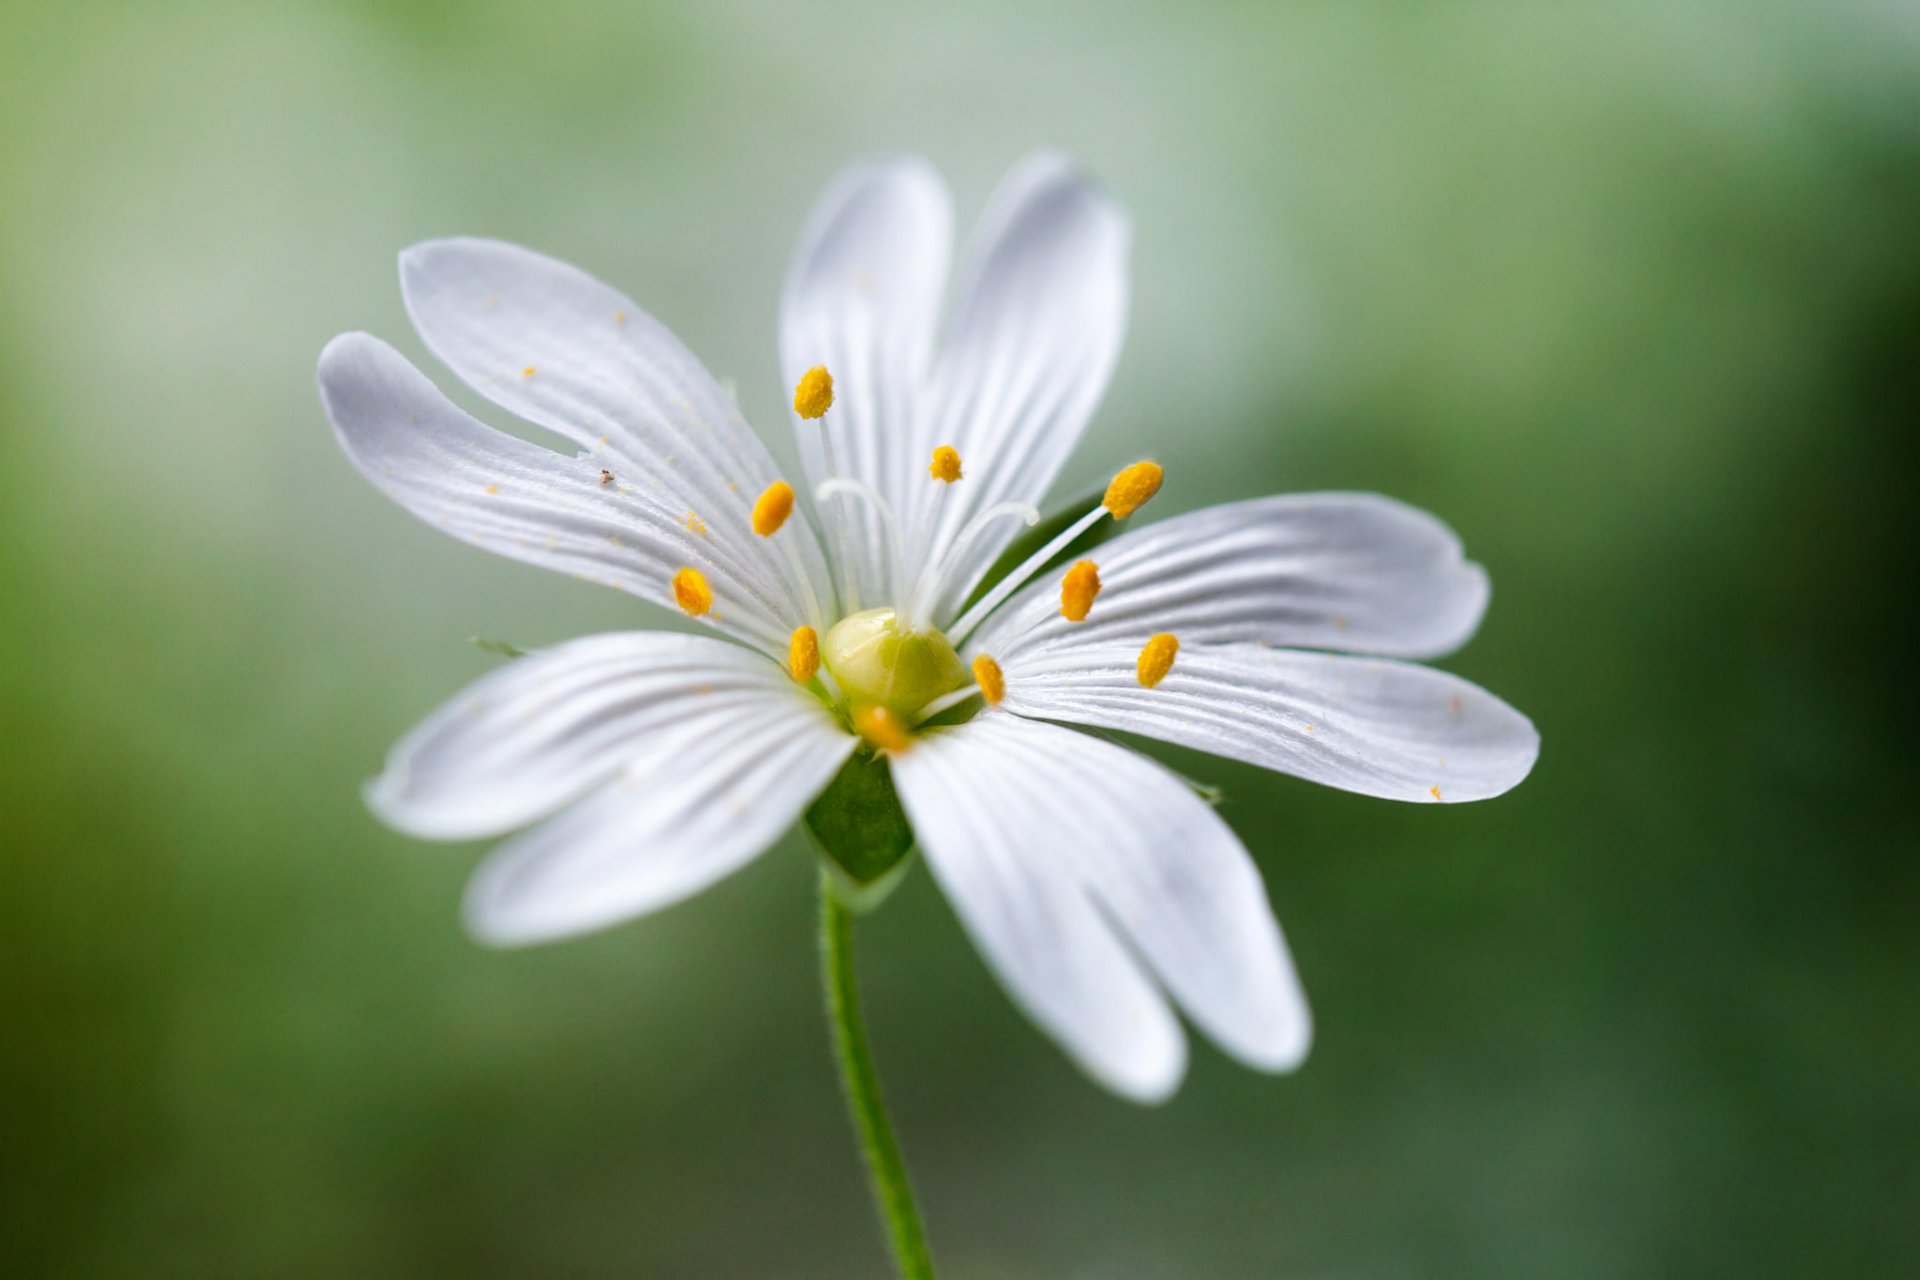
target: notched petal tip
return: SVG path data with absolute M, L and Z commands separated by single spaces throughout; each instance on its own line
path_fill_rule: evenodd
M 530 910 L 524 902 L 517 902 L 510 886 L 490 859 L 471 876 L 461 902 L 461 921 L 469 936 L 483 945 L 498 949 L 516 949 L 592 931 L 588 928 L 556 927 L 552 921 L 543 921 L 537 910 Z
M 1189 1058 L 1186 1035 L 1177 1031 L 1167 1043 L 1167 1052 L 1138 1062 L 1094 1064 L 1075 1055 L 1073 1059 L 1086 1075 L 1100 1086 L 1131 1102 L 1146 1106 L 1160 1106 L 1171 1100 L 1184 1080 Z
M 383 340 L 365 331 L 351 331 L 337 335 L 323 349 L 316 364 L 316 384 L 324 411 L 342 448 L 356 461 L 360 458 L 362 437 L 378 417 L 403 412 L 410 389 L 403 385 L 407 380 L 423 378 L 405 357 Z
M 1298 1016 L 1286 1020 L 1280 1029 L 1258 1042 L 1239 1045 L 1226 1051 L 1235 1059 L 1248 1067 L 1265 1073 L 1278 1075 L 1292 1073 L 1303 1065 L 1312 1047 L 1314 1032 L 1311 1016 L 1302 997 L 1296 993 Z

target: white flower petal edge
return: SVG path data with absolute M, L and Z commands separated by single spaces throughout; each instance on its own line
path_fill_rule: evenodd
M 715 610 L 702 620 L 775 656 L 784 655 L 792 628 L 806 620 L 784 584 L 792 578 L 764 548 L 733 549 L 685 527 L 676 511 L 641 490 L 602 483 L 596 460 L 567 457 L 485 426 L 457 407 L 397 351 L 371 335 L 349 332 L 330 341 L 319 360 L 318 381 L 323 404 L 343 451 L 370 483 L 419 518 L 485 550 L 623 590 L 664 606 L 672 602 L 670 579 L 680 565 L 694 565 L 708 576 L 716 596 Z
M 740 661 L 713 657 L 716 679 L 732 683 L 733 691 L 704 694 L 696 687 L 676 703 L 657 703 L 626 747 L 639 749 L 601 789 L 497 849 L 474 875 L 466 899 L 467 925 L 478 938 L 495 945 L 520 945 L 556 939 L 612 925 L 684 899 L 751 861 L 787 832 L 847 759 L 856 744 L 826 709 L 764 661 L 740 652 Z M 500 766 L 485 758 L 458 785 L 477 785 Z M 749 662 L 763 668 L 764 685 L 755 691 Z M 718 650 L 721 641 L 699 641 Z
M 546 816 L 600 784 L 631 762 L 653 752 L 663 733 L 680 725 L 719 731 L 743 711 L 780 706 L 808 724 L 820 716 L 821 706 L 772 663 L 743 647 L 709 638 L 660 631 L 591 635 L 515 659 L 471 684 L 394 746 L 383 774 L 367 788 L 369 806 L 390 826 L 421 838 L 451 840 L 501 834 Z
M 994 193 L 955 276 L 953 313 L 937 355 L 927 401 L 933 424 L 929 444 L 952 444 L 965 462 L 968 478 L 935 511 L 936 486 L 919 484 L 909 488 L 913 528 L 932 519 L 934 532 L 925 558 L 939 557 L 975 513 L 1005 500 L 1041 503 L 1103 396 L 1120 351 L 1128 318 L 1131 223 L 1120 206 L 1062 155 L 1040 152 L 1017 164 Z M 978 541 L 959 565 L 933 611 L 937 622 L 951 621 L 968 592 L 1019 530 L 1002 523 L 997 537 Z
M 1232 832 L 1182 780 L 1136 752 L 1073 731 L 988 711 L 967 724 L 929 732 L 892 763 L 895 782 L 931 870 L 985 957 L 1015 999 L 1095 1080 L 1130 1098 L 1151 1103 L 1171 1095 L 1185 1071 L 1184 1040 L 1154 978 L 1224 1050 L 1255 1068 L 1280 1072 L 1299 1064 L 1311 1039 L 1307 1007 L 1257 871 Z
M 1366 795 L 1408 801 L 1443 802 L 1478 800 L 1502 794 L 1524 779 L 1538 756 L 1539 735 L 1525 715 L 1472 683 L 1443 671 L 1393 660 L 1266 648 L 1258 645 L 1182 646 L 1169 674 L 1154 688 L 1140 686 L 1137 645 L 1067 647 L 1002 661 L 1007 686 L 1003 709 L 1017 714 L 1142 734 Z
M 1489 599 L 1485 570 L 1465 559 L 1457 536 L 1432 515 L 1382 496 L 1359 492 L 1275 496 L 1211 507 L 1123 533 L 1092 551 L 1103 587 L 1086 620 L 1074 624 L 1060 614 L 1060 573 L 1040 577 L 990 616 L 969 647 L 1008 659 L 1102 643 L 1139 643 L 1156 632 L 1174 632 L 1184 645 L 1250 642 L 1410 658 L 1439 657 L 1459 649 L 1477 628 Z
M 829 426 L 837 474 L 861 479 L 903 511 L 909 494 L 926 485 L 929 454 L 935 445 L 922 418 L 922 396 L 951 255 L 952 218 L 950 197 L 937 171 L 916 156 L 889 156 L 855 164 L 837 176 L 817 202 L 793 253 L 780 302 L 780 353 L 787 387 L 794 386 L 811 366 L 824 365 L 834 374 L 838 391 Z M 852 558 L 862 605 L 893 594 L 885 540 L 888 532 L 874 510 L 830 503 L 822 518 L 848 530 L 845 553 Z M 799 450 L 812 488 L 837 475 L 826 464 L 822 425 L 793 416 Z
M 776 537 L 779 549 L 752 534 L 749 517 L 754 500 L 780 475 L 765 446 L 711 375 L 668 329 L 622 293 L 568 264 L 513 244 L 472 238 L 427 241 L 406 250 L 399 259 L 402 291 L 410 317 L 429 349 L 471 387 L 502 408 L 569 439 L 615 476 L 613 484 L 644 494 L 725 554 L 766 565 L 766 586 L 784 613 L 816 625 L 827 582 L 825 563 L 807 522 L 791 519 Z

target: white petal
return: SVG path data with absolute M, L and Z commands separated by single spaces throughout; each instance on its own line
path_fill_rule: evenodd
M 400 259 L 402 290 L 410 316 L 429 348 L 475 390 L 518 416 L 559 433 L 591 454 L 596 467 L 611 469 L 618 484 L 649 496 L 739 559 L 756 562 L 787 597 L 786 611 L 818 625 L 806 589 L 825 590 L 823 562 L 807 521 L 792 518 L 773 539 L 759 539 L 750 528 L 751 505 L 778 473 L 770 456 L 726 393 L 668 329 L 619 292 L 569 265 L 521 247 L 489 240 L 460 238 L 426 242 L 408 249 Z
M 1170 673 L 1153 689 L 1140 686 L 1137 671 L 1138 645 L 1080 647 L 1069 654 L 1023 657 L 1003 664 L 1006 710 L 1024 715 L 1143 734 L 1358 793 L 1408 801 L 1447 802 L 1492 798 L 1525 778 L 1538 755 L 1539 736 L 1526 717 L 1486 691 L 1446 672 L 1402 662 L 1240 645 L 1181 647 Z
M 1307 1006 L 1259 873 L 1231 829 L 1177 776 L 1136 752 L 1084 734 L 1001 714 L 985 714 L 954 732 L 967 740 L 951 756 L 979 753 L 978 761 L 949 758 L 946 767 L 968 773 L 961 802 L 989 810 L 1013 804 L 1030 817 L 1016 850 L 1025 860 L 1063 862 L 1200 1028 L 1234 1056 L 1256 1068 L 1290 1070 L 1304 1058 L 1312 1034 Z
M 713 611 L 702 620 L 783 657 L 793 628 L 806 620 L 780 580 L 760 557 L 744 558 L 724 544 L 684 528 L 673 509 L 628 486 L 602 484 L 598 460 L 570 458 L 487 427 L 458 408 L 400 354 L 371 335 L 352 333 L 335 338 L 320 355 L 318 379 L 322 401 L 343 450 L 368 481 L 415 515 L 457 537 L 499 554 L 619 588 L 671 608 L 671 577 L 682 565 L 704 573 L 716 596 Z
M 1250 642 L 1401 657 L 1436 657 L 1457 649 L 1476 629 L 1488 599 L 1488 581 L 1481 567 L 1465 560 L 1458 540 L 1443 523 L 1423 512 L 1379 495 L 1328 493 L 1266 498 L 1208 508 L 1124 533 L 1092 552 L 1103 585 L 1089 616 L 1076 624 L 1060 614 L 1060 573 L 1050 574 L 1023 590 L 984 623 L 972 648 L 1003 657 L 1130 641 L 1168 631 L 1187 644 Z
M 934 442 L 958 449 L 967 478 L 951 486 L 919 486 L 914 525 L 932 515 L 936 489 L 951 488 L 941 506 L 932 552 L 944 549 L 971 514 L 1000 501 L 1041 502 L 1103 394 L 1120 349 L 1127 317 L 1130 223 L 1116 203 L 1056 155 L 1030 157 L 1009 175 L 991 201 L 957 277 L 954 312 L 936 361 L 929 397 Z M 943 621 L 1018 529 L 1008 523 L 975 549 L 935 615 Z
M 1179 1027 L 1162 996 L 1083 883 L 1081 846 L 1126 837 L 1124 823 L 1104 820 L 1087 795 L 1063 789 L 1060 757 L 1036 748 L 1050 732 L 1102 747 L 1091 738 L 990 713 L 957 727 L 929 732 L 892 760 L 893 779 L 927 862 L 983 956 L 1018 1004 L 1094 1078 L 1117 1093 L 1144 1102 L 1169 1097 L 1184 1073 L 1187 1052 Z
M 819 711 L 816 702 L 766 657 L 717 639 L 669 633 L 617 633 L 586 637 L 516 659 L 470 685 L 393 747 L 384 772 L 368 789 L 368 803 L 386 823 L 411 834 L 434 839 L 459 839 L 498 834 L 546 816 L 649 752 L 664 732 L 682 724 L 722 725 L 742 708 L 791 703 L 795 717 L 810 717 Z
M 917 157 L 895 156 L 859 163 L 839 175 L 818 200 L 793 253 L 781 301 L 780 346 L 785 383 L 792 388 L 808 368 L 824 364 L 835 378 L 835 403 L 824 421 L 793 420 L 811 488 L 829 478 L 820 444 L 822 432 L 830 432 L 838 473 L 863 480 L 903 512 L 930 481 L 926 467 L 935 444 L 920 416 L 922 390 L 951 253 L 952 217 L 948 193 L 937 172 Z M 864 602 L 885 598 L 894 590 L 888 578 L 883 525 L 865 505 L 845 508 Z
M 692 895 L 754 859 L 787 831 L 843 764 L 856 743 L 820 704 L 793 690 L 748 698 L 714 699 L 650 729 L 643 753 L 590 797 L 498 849 L 474 876 L 465 901 L 468 926 L 482 940 L 498 945 L 520 945 L 588 932 L 664 907 Z

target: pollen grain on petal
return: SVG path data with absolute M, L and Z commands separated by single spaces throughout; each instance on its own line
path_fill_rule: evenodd
M 833 378 L 824 365 L 815 365 L 803 374 L 796 386 L 793 401 L 793 409 L 800 417 L 811 420 L 821 418 L 832 405 L 834 398 Z
M 795 492 L 785 480 L 774 480 L 757 498 L 750 513 L 753 532 L 760 537 L 769 537 L 780 529 L 791 515 L 795 501 Z
M 1428 790 L 1436 802 L 1441 802 L 1443 799 L 1439 785 L 1435 784 Z
M 1003 672 L 996 660 L 989 655 L 981 654 L 973 659 L 972 670 L 984 701 L 990 706 L 998 705 L 1005 697 L 1005 681 Z
M 1154 496 L 1160 489 L 1164 476 L 1163 469 L 1155 462 L 1142 460 L 1124 468 L 1114 476 L 1105 493 L 1102 504 L 1115 519 L 1125 519 Z
M 805 683 L 814 678 L 820 667 L 819 643 L 817 633 L 812 626 L 802 625 L 791 633 L 789 648 L 789 671 L 795 681 Z
M 933 479 L 950 485 L 964 477 L 961 458 L 955 447 L 948 445 L 941 445 L 933 450 L 929 470 Z
M 714 598 L 712 590 L 705 576 L 697 568 L 683 567 L 675 573 L 671 583 L 675 602 L 687 615 L 697 617 L 707 614 L 712 608 Z
M 865 740 L 878 749 L 894 753 L 904 752 L 912 742 L 902 717 L 885 706 L 869 705 L 858 708 L 854 715 L 855 726 Z
M 1102 588 L 1097 564 L 1088 558 L 1076 562 L 1063 577 L 1061 585 L 1061 614 L 1070 622 L 1081 622 L 1085 620 L 1095 599 Z
M 485 487 L 485 492 L 489 495 L 497 495 L 500 491 L 500 485 L 497 483 L 491 483 Z
M 689 509 L 683 517 L 681 523 L 683 528 L 690 533 L 700 536 L 705 536 L 708 532 L 708 527 L 695 511 Z
M 1161 633 L 1152 637 L 1142 649 L 1137 660 L 1137 674 L 1140 685 L 1146 688 L 1153 688 L 1162 682 L 1172 668 L 1179 649 L 1179 641 L 1172 633 Z
M 531 378 L 536 374 L 537 370 L 535 366 L 530 365 L 523 368 L 521 372 L 523 378 Z

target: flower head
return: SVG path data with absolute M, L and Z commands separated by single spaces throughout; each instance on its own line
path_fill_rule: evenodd
M 511 662 L 464 692 L 396 745 L 368 800 L 393 827 L 433 839 L 515 832 L 473 879 L 466 912 L 477 935 L 506 945 L 576 934 L 661 908 L 739 868 L 776 842 L 856 754 L 880 753 L 931 872 L 1012 997 L 1094 1077 L 1131 1098 L 1164 1098 L 1182 1077 L 1186 1049 L 1173 1006 L 1236 1057 L 1266 1071 L 1293 1067 L 1310 1041 L 1308 1011 L 1256 869 L 1232 831 L 1186 782 L 1146 757 L 1069 725 L 1150 736 L 1369 795 L 1432 804 L 1497 796 L 1527 775 L 1539 741 L 1525 717 L 1472 684 L 1408 660 L 1445 655 L 1472 635 L 1487 601 L 1487 579 L 1438 520 L 1376 495 L 1329 494 L 1257 499 L 1133 527 L 1165 479 L 1159 462 L 1140 461 L 1115 474 L 1102 499 L 997 582 L 986 577 L 1043 500 L 1105 389 L 1125 328 L 1129 226 L 1118 206 L 1059 157 L 1039 155 L 1018 166 L 994 196 L 945 304 L 951 222 L 945 187 L 924 162 L 896 157 L 856 165 L 830 186 L 804 230 L 782 293 L 779 336 L 806 485 L 781 472 L 726 393 L 667 329 L 622 295 L 572 267 L 512 245 L 474 239 L 427 242 L 401 256 L 404 301 L 426 345 L 476 392 L 571 444 L 561 453 L 483 426 L 378 338 L 346 333 L 321 354 L 320 393 L 342 447 L 368 480 L 415 514 L 480 547 L 620 589 L 710 627 L 718 637 L 636 632 L 585 637 Z M 1130 521 L 1092 560 L 1062 561 L 1077 537 L 1102 520 Z

